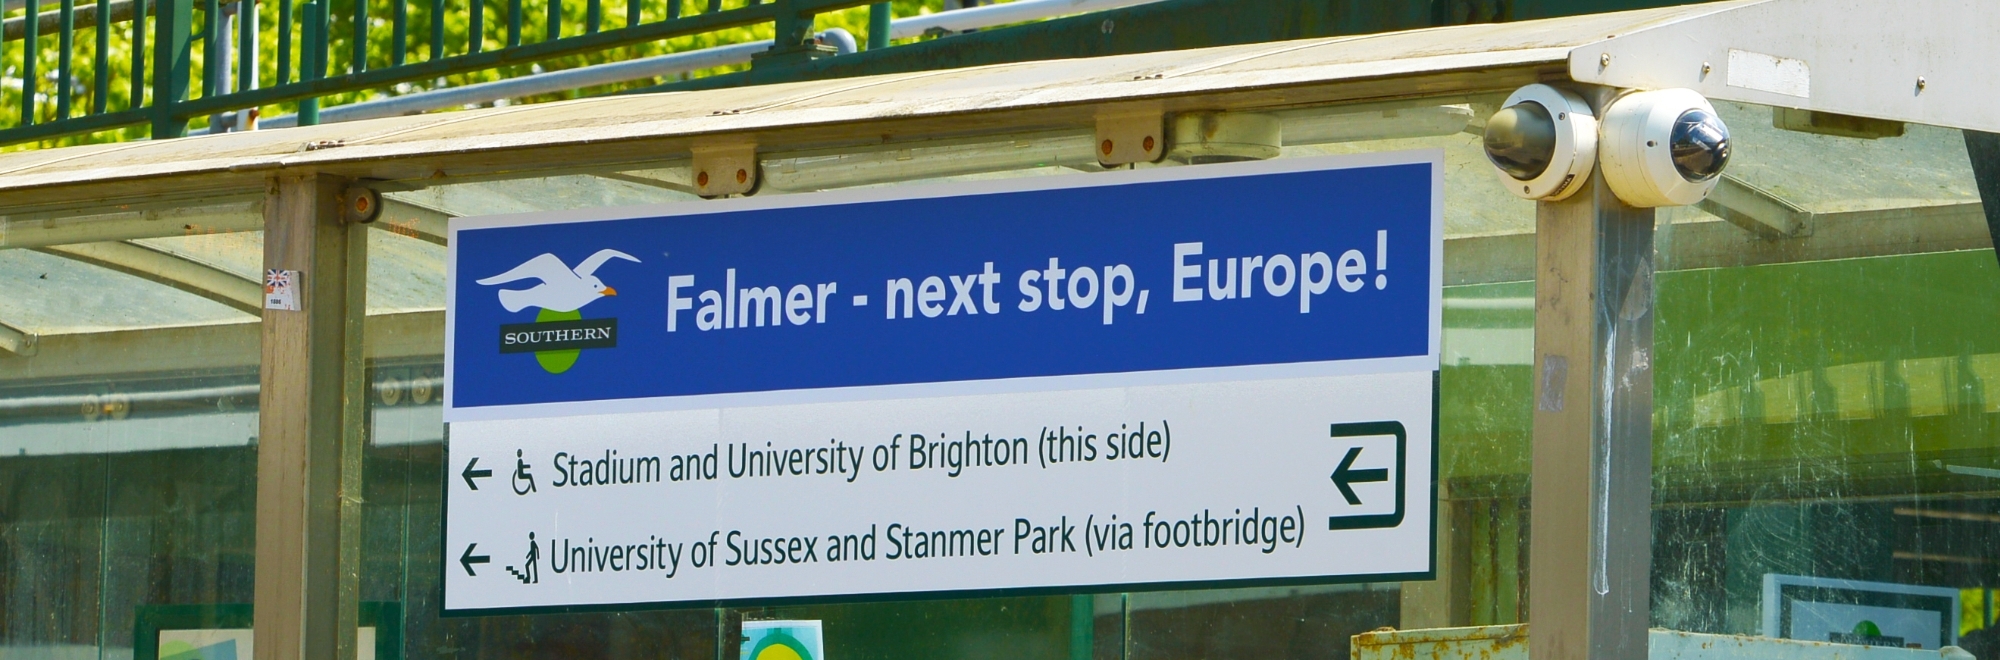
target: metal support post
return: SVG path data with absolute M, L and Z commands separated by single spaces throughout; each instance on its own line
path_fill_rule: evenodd
M 192 42 L 193 0 L 159 0 L 155 22 L 152 91 L 152 137 L 156 139 L 179 137 L 185 134 L 187 120 L 176 116 L 175 106 L 187 99 L 192 72 Z
M 869 5 L 869 22 L 866 50 L 874 50 L 891 46 L 891 31 L 892 17 L 891 3 L 881 2 Z
M 258 451 L 254 633 L 257 660 L 353 660 L 357 649 L 359 517 L 364 388 L 363 327 L 365 308 L 365 225 L 344 223 L 340 199 L 346 180 L 325 175 L 288 175 L 281 177 L 266 208 L 264 265 L 267 271 L 289 271 L 297 289 L 296 309 L 267 309 L 263 312 Z
M 40 17 L 40 0 L 26 0 L 22 24 L 23 44 L 21 84 L 21 101 L 20 124 L 24 126 L 34 123 L 38 117 L 36 100 L 39 95 L 37 89 L 40 79 L 38 70 L 39 60 L 39 20 L 29 20 L 25 17 Z
M 314 0 L 302 6 L 305 22 L 302 31 L 302 44 L 300 81 L 314 81 L 322 79 L 325 74 L 327 60 L 330 55 L 328 33 L 328 5 L 331 0 Z M 299 127 L 319 124 L 319 97 L 311 97 L 299 101 L 298 120 Z
M 1652 348 L 1653 337 L 1654 211 L 1624 205 L 1597 174 L 1571 199 L 1537 204 L 1534 397 L 1529 588 L 1530 655 L 1533 660 L 1642 660 L 1646 657 L 1650 607 Z
M 207 43 L 204 70 L 207 79 L 204 88 L 204 97 L 229 93 L 232 80 L 235 41 L 236 9 L 239 3 L 210 2 L 215 12 L 208 19 L 207 33 L 204 38 Z M 218 133 L 236 130 L 235 126 L 227 124 L 236 116 L 229 113 L 217 112 L 209 116 L 209 132 Z
M 1092 660 L 1094 656 L 1095 636 L 1095 596 L 1088 594 L 1070 596 L 1070 633 L 1069 660 Z

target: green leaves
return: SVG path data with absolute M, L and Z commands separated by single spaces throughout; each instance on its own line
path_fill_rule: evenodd
M 475 37 L 486 51 L 502 49 L 508 44 L 509 0 L 331 0 L 327 76 L 352 72 L 357 2 L 366 2 L 366 69 L 391 68 L 397 48 L 397 3 L 402 3 L 404 15 L 401 43 L 405 65 L 430 61 L 434 37 L 439 37 L 443 57 L 466 54 Z M 768 23 L 603 50 L 528 64 L 511 65 L 363 91 L 332 94 L 319 99 L 323 108 L 446 87 L 460 86 L 532 74 L 771 38 L 773 26 Z M 24 105 L 32 105 L 31 124 L 55 121 L 59 40 L 53 30 L 42 30 L 36 42 L 37 98 L 33 104 L 23 104 L 21 78 L 26 47 L 18 38 L 0 44 L 0 128 L 22 127 Z M 519 0 L 522 45 L 548 40 L 548 2 L 559 2 L 561 38 L 584 35 L 591 0 Z M 105 106 L 110 113 L 132 109 L 133 23 L 112 22 L 104 73 L 111 77 Z M 263 0 L 253 3 L 259 21 L 257 88 L 278 85 L 280 3 L 293 2 L 289 16 L 295 23 L 304 17 L 304 0 Z M 94 61 L 98 37 L 91 21 L 78 20 L 74 36 L 71 117 L 81 117 L 93 106 L 99 72 Z M 150 128 L 140 125 L 33 143 L 0 145 L 2 151 L 121 141 L 146 137 Z M 814 31 L 842 27 L 867 43 L 868 7 L 858 7 L 817 16 Z M 199 0 L 193 13 L 197 32 L 190 70 L 190 97 L 199 97 L 208 70 L 201 30 L 210 23 Z M 506 104 L 541 102 L 595 96 L 664 82 L 650 79 L 509 100 Z M 600 30 L 615 30 L 631 24 L 626 1 L 600 0 Z M 942 0 L 894 0 L 892 14 L 907 16 L 941 10 Z M 290 55 L 289 78 L 298 80 L 304 29 L 294 24 L 284 51 Z M 649 23 L 666 20 L 666 0 L 642 1 L 640 22 Z M 259 107 L 263 117 L 296 113 L 297 101 Z M 483 24 L 479 35 L 471 35 L 471 2 L 483 2 Z M 708 0 L 682 0 L 682 16 L 698 15 L 708 9 Z M 692 73 L 686 77 L 700 77 L 745 69 L 746 63 Z M 152 18 L 145 19 L 145 49 L 153 48 Z M 748 0 L 724 0 L 724 10 L 746 6 Z M 56 0 L 40 0 L 42 13 L 56 11 Z M 204 128 L 210 120 L 199 116 L 191 121 L 191 129 Z M 233 75 L 221 92 L 232 92 L 239 86 Z M 26 11 L 16 9 L 5 16 L 10 19 L 22 18 Z M 218 63 L 235 73 L 236 62 Z

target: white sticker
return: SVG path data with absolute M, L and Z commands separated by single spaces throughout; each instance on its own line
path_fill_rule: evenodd
M 1810 98 L 1810 69 L 1805 61 L 1734 49 L 1730 49 L 1728 57 L 1727 82 L 1729 86 L 1781 94 L 1803 98 Z
M 265 278 L 264 299 L 264 308 L 274 310 L 298 311 L 302 309 L 299 290 L 302 273 L 294 270 L 267 270 Z

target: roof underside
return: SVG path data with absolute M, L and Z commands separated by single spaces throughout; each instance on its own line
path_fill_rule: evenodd
M 1502 24 L 1480 25 L 1088 59 L 1034 62 L 952 70 L 693 92 L 610 97 L 243 133 L 0 154 L 0 191 L 8 192 L 7 208 L 77 200 L 73 186 L 95 184 L 90 199 L 201 193 L 207 195 L 260 191 L 274 170 L 300 169 L 387 180 L 486 175 L 551 166 L 581 167 L 660 159 L 707 140 L 756 143 L 763 152 L 909 140 L 1089 125 L 1098 113 L 1128 109 L 1180 110 L 1273 108 L 1509 89 L 1529 81 L 1566 78 L 1571 50 L 1612 37 L 1745 5 L 1738 2 Z

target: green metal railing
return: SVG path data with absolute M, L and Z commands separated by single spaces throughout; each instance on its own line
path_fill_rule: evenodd
M 0 130 L 0 146 L 145 126 L 155 138 L 183 136 L 192 118 L 297 101 L 300 125 L 316 124 L 320 97 L 592 53 L 661 40 L 771 23 L 776 43 L 758 63 L 791 63 L 815 58 L 822 50 L 813 42 L 812 27 L 817 14 L 872 4 L 873 23 L 887 23 L 888 5 L 868 0 L 626 0 L 623 25 L 609 27 L 603 0 L 545 0 L 541 17 L 527 16 L 536 9 L 519 0 L 216 0 L 100 0 L 79 7 L 76 0 L 54 0 L 56 11 L 45 11 L 50 0 L 25 0 L 26 8 L 0 28 L 0 53 L 19 62 L 19 94 L 0 88 L 0 107 L 20 109 L 16 123 Z M 77 66 L 79 19 L 94 42 L 84 72 Z M 37 66 L 54 40 L 56 73 L 51 84 Z M 427 19 L 427 38 L 411 39 L 413 7 Z M 466 21 L 459 43 L 447 43 L 447 22 L 457 16 Z M 387 22 L 389 48 L 371 47 L 371 33 Z M 275 44 L 275 60 L 266 66 L 259 55 L 267 42 Z M 370 11 L 387 9 L 387 20 L 371 18 Z M 534 18 L 540 18 L 540 35 L 531 35 Z M 128 54 L 129 62 L 117 63 L 113 52 Z M 574 18 L 577 1 L 583 3 L 580 22 Z M 421 60 L 408 52 L 416 40 Z

